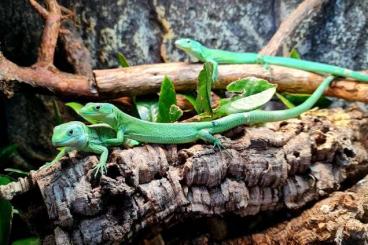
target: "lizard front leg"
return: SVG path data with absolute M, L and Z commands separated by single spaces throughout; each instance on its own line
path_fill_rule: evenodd
M 107 172 L 106 162 L 107 163 L 108 154 L 108 150 L 105 146 L 94 144 L 89 144 L 88 147 L 89 148 L 88 151 L 91 152 L 99 154 L 101 154 L 100 157 L 99 162 L 93 170 L 95 171 L 95 176 L 94 174 L 95 178 L 99 172 L 102 176 L 103 175 Z
M 138 141 L 131 139 L 126 138 L 124 137 L 125 133 L 125 128 L 122 128 L 118 130 L 116 138 L 108 139 L 103 140 L 103 142 L 109 145 L 113 146 L 124 145 L 124 147 L 130 148 L 136 146 L 140 144 Z
M 115 138 L 108 139 L 104 139 L 103 142 L 109 145 L 114 146 L 121 145 L 125 142 L 124 141 L 125 128 L 120 128 L 117 132 L 117 137 Z
M 73 149 L 69 147 L 63 147 L 57 155 L 51 162 L 47 162 L 47 163 L 40 167 L 40 169 L 47 168 L 51 166 L 57 162 L 64 156 Z

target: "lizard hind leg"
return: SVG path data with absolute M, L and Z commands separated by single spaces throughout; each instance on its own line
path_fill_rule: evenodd
M 210 130 L 203 129 L 198 132 L 198 137 L 206 142 L 212 143 L 215 150 L 217 150 L 221 153 L 224 152 L 230 159 L 232 156 L 232 155 L 225 147 L 222 143 L 221 140 L 213 136 L 209 131 Z
M 221 150 L 225 148 L 224 147 L 220 140 L 212 135 L 209 131 L 210 130 L 203 129 L 198 132 L 198 137 L 206 142 L 211 143 L 213 144 L 214 148 Z

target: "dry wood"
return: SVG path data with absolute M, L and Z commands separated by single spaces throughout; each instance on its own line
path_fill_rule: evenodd
M 42 88 L 50 90 L 53 92 L 63 96 L 77 96 L 92 97 L 97 96 L 90 87 L 90 82 L 87 76 L 78 75 L 56 71 L 55 69 L 49 69 L 45 67 L 40 66 L 28 67 L 20 67 L 13 63 L 8 60 L 0 53 L 0 80 L 7 81 L 17 81 L 24 82 L 33 86 Z
M 101 70 L 95 70 L 97 87 L 102 97 L 112 96 L 145 94 L 159 91 L 161 81 L 166 74 L 173 80 L 177 91 L 181 91 L 194 90 L 196 86 L 198 73 L 202 69 L 202 65 L 198 64 L 174 63 L 162 63 L 164 64 L 143 65 L 126 68 L 121 68 Z M 295 69 L 277 66 L 271 66 L 269 71 L 265 69 L 260 65 L 241 64 L 243 65 L 219 65 L 219 80 L 215 85 L 215 89 L 223 89 L 231 82 L 238 79 L 249 76 L 253 76 L 266 79 L 273 83 L 278 84 L 278 91 L 301 92 L 312 93 L 322 81 L 324 77 L 313 73 Z M 327 92 L 326 95 L 352 100 L 368 102 L 368 84 L 356 82 L 352 80 L 342 79 L 333 84 Z
M 45 2 L 48 8 L 47 16 L 45 10 L 37 2 L 32 0 L 30 2 L 41 15 L 46 18 L 45 26 L 44 29 L 41 40 L 41 44 L 39 49 L 38 58 L 36 65 L 46 67 L 52 66 L 54 58 L 55 49 L 57 41 L 60 28 L 61 14 L 61 10 L 56 0 L 46 0 Z
M 355 109 L 345 112 L 340 109 L 333 109 L 310 112 L 304 115 L 301 120 L 294 119 L 284 122 L 270 123 L 263 127 L 246 129 L 243 136 L 232 140 L 222 137 L 227 147 L 226 152 L 217 152 L 209 145 L 198 144 L 181 148 L 174 146 L 147 145 L 126 150 L 115 148 L 110 155 L 107 175 L 99 180 L 93 179 L 92 169 L 98 158 L 84 154 L 73 155 L 48 170 L 41 170 L 33 174 L 33 180 L 39 187 L 49 217 L 52 223 L 50 231 L 60 243 L 70 241 L 77 244 L 120 242 L 130 240 L 142 231 L 155 227 L 156 231 L 186 219 L 232 213 L 243 217 L 257 214 L 262 211 L 275 211 L 282 208 L 295 209 L 302 208 L 310 201 L 317 200 L 338 188 L 344 180 L 351 179 L 368 172 L 368 154 L 366 150 L 367 124 L 368 120 L 363 113 Z M 22 203 L 23 194 L 17 197 L 18 203 Z M 36 229 L 42 230 L 39 225 L 34 223 Z M 37 214 L 28 214 L 29 219 Z
M 29 0 L 33 7 L 46 19 L 46 23 L 41 42 L 38 62 L 30 68 L 20 67 L 8 60 L 0 52 L 0 88 L 7 94 L 12 95 L 12 81 L 24 82 L 34 86 L 44 88 L 62 96 L 77 97 L 86 97 L 90 99 L 112 99 L 125 96 L 146 94 L 159 91 L 160 85 L 163 78 L 166 74 L 173 79 L 177 91 L 195 90 L 198 74 L 203 65 L 197 64 L 173 63 L 146 65 L 124 68 L 101 70 L 94 70 L 96 81 L 91 73 L 90 60 L 90 55 L 85 48 L 81 39 L 74 34 L 75 30 L 69 26 L 69 30 L 59 33 L 66 47 L 68 59 L 75 69 L 77 75 L 58 71 L 52 64 L 56 42 L 60 27 L 61 11 L 68 12 L 58 5 L 55 0 L 47 0 L 49 11 L 45 9 L 34 0 Z M 264 78 L 279 85 L 279 91 L 301 92 L 312 93 L 323 79 L 322 76 L 312 73 L 283 67 L 273 66 L 268 71 L 259 65 L 250 65 L 221 65 L 219 69 L 220 80 L 216 84 L 216 88 L 223 89 L 230 82 L 243 77 L 252 76 Z M 326 94 L 344 99 L 368 102 L 368 84 L 358 83 L 352 80 L 345 79 L 335 83 Z M 293 18 L 299 19 L 303 15 L 298 10 L 294 17 L 289 17 L 284 26 L 292 22 Z M 304 4 L 309 7 L 316 6 L 315 2 L 306 0 Z
M 265 55 L 276 55 L 278 51 L 282 46 L 292 35 L 298 28 L 303 21 L 309 18 L 313 15 L 317 15 L 321 9 L 324 4 L 328 2 L 328 0 L 304 0 L 281 24 L 276 32 L 271 39 L 267 44 L 267 45 L 262 48 L 259 53 Z
M 163 78 L 166 75 L 173 79 L 176 90 L 180 92 L 192 90 L 196 88 L 198 72 L 203 68 L 201 64 L 170 63 L 134 66 L 134 67 L 99 70 L 94 70 L 96 80 L 96 84 L 99 95 L 91 86 L 91 81 L 87 76 L 77 75 L 53 70 L 37 66 L 30 68 L 24 67 L 20 67 L 8 60 L 0 54 L 0 81 L 12 81 L 16 80 L 22 82 L 49 90 L 61 96 L 68 96 L 107 99 L 117 98 L 123 96 L 138 95 L 147 94 L 159 91 L 160 85 Z M 237 79 L 249 76 L 254 76 L 267 79 L 271 82 L 279 85 L 279 91 L 299 92 L 312 93 L 323 80 L 323 76 L 308 72 L 279 66 L 271 66 L 269 71 L 265 70 L 261 65 L 255 65 L 244 64 L 240 65 L 223 65 L 219 66 L 219 80 L 214 88 L 221 89 L 225 88 L 227 84 Z M 347 100 L 368 102 L 368 84 L 362 83 L 347 79 L 342 79 L 333 84 L 327 92 L 326 95 L 342 98 Z

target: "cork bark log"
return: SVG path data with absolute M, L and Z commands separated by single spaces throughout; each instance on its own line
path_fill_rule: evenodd
M 58 244 L 99 244 L 103 243 L 136 241 L 137 237 L 145 239 L 147 234 L 157 234 L 162 230 L 189 219 L 221 216 L 231 214 L 245 218 L 256 215 L 262 217 L 264 211 L 292 210 L 301 209 L 309 203 L 320 199 L 332 192 L 339 189 L 345 180 L 353 181 L 368 173 L 368 153 L 366 149 L 368 132 L 366 115 L 358 110 L 328 109 L 308 112 L 299 119 L 267 124 L 259 127 L 240 127 L 221 136 L 226 147 L 226 151 L 216 152 L 212 146 L 200 143 L 177 146 L 146 145 L 129 149 L 114 148 L 110 153 L 107 175 L 97 179 L 93 178 L 92 169 L 98 160 L 96 156 L 85 154 L 72 154 L 50 169 L 33 172 L 28 180 L 38 187 L 30 189 L 12 200 L 18 208 L 23 211 L 35 230 L 41 233 L 45 242 L 56 240 Z M 49 224 L 40 218 L 49 216 Z
M 329 197 L 319 202 L 311 208 L 303 212 L 300 216 L 259 233 L 246 237 L 230 240 L 223 243 L 228 245 L 235 244 L 315 244 L 320 243 L 353 244 L 366 244 L 368 240 L 368 227 L 367 222 L 368 208 L 368 175 L 360 181 L 352 188 L 344 192 L 335 192 Z

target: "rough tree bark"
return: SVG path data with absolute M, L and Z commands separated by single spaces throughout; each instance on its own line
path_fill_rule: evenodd
M 313 200 L 317 200 L 338 189 L 345 180 L 354 180 L 368 172 L 368 153 L 366 149 L 368 129 L 366 126 L 368 121 L 364 113 L 356 109 L 345 111 L 340 108 L 307 112 L 301 119 L 292 119 L 284 122 L 270 123 L 262 127 L 240 128 L 225 135 L 231 138 L 222 137 L 227 149 L 220 152 L 214 151 L 211 145 L 174 146 L 146 145 L 125 150 L 116 148 L 110 153 L 107 175 L 98 180 L 93 178 L 92 168 L 98 161 L 97 157 L 80 154 L 65 158 L 62 162 L 47 170 L 40 170 L 31 174 L 28 181 L 33 187 L 13 200 L 32 222 L 33 229 L 43 234 L 43 238 L 49 241 L 54 239 L 60 244 L 94 244 L 114 242 L 130 241 L 147 230 L 154 234 L 162 229 L 191 218 L 231 214 L 246 217 L 265 211 L 274 211 L 282 209 L 300 209 Z M 30 193 L 36 193 L 35 184 L 41 193 L 44 204 L 34 211 L 30 207 L 35 206 L 29 198 Z M 48 215 L 50 223 L 45 233 L 44 220 L 34 221 L 39 217 L 44 217 Z M 32 199 L 39 205 L 40 197 Z M 0 191 L 5 196 L 6 191 L 3 186 Z
M 366 244 L 368 240 L 368 230 L 367 219 L 368 211 L 367 207 L 368 203 L 368 175 L 360 181 L 352 188 L 344 192 L 335 192 L 329 197 L 319 202 L 311 208 L 305 211 L 299 216 L 287 222 L 282 223 L 257 234 L 242 238 L 231 240 L 224 243 L 229 245 L 234 244 L 310 244 L 325 243 L 348 244 Z

